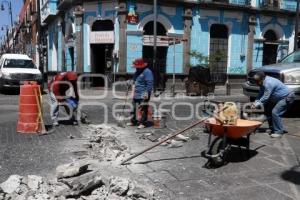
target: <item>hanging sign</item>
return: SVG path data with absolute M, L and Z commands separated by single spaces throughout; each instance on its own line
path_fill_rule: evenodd
M 94 31 L 90 33 L 90 44 L 113 44 L 114 42 L 114 31 Z

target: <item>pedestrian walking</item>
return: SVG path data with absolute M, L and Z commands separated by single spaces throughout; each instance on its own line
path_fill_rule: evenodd
M 133 63 L 133 67 L 136 68 L 136 71 L 133 78 L 132 96 L 133 100 L 133 109 L 131 113 L 132 115 L 131 122 L 127 123 L 128 126 L 135 126 L 137 125 L 139 129 L 145 128 L 147 125 L 147 121 L 148 111 L 149 105 L 148 105 L 153 87 L 153 74 L 151 70 L 147 67 L 149 65 L 142 59 L 144 58 L 138 58 L 140 59 L 136 59 Z M 140 119 L 137 119 L 137 113 L 140 108 L 141 115 Z
M 66 111 L 69 115 L 72 114 L 71 118 L 70 119 L 73 124 L 77 124 L 76 115 L 79 99 L 78 91 L 77 86 L 77 73 L 75 72 L 61 72 L 56 75 L 50 80 L 48 84 L 49 94 L 51 102 L 51 108 L 50 113 L 52 121 L 54 126 L 58 126 L 59 125 L 58 121 L 59 115 L 59 108 L 60 104 L 64 106 Z M 72 94 L 66 94 L 68 90 Z
M 264 105 L 266 109 L 266 113 L 270 129 L 272 138 L 280 138 L 286 131 L 283 126 L 281 117 L 285 113 L 295 100 L 295 96 L 294 92 L 290 90 L 287 86 L 277 79 L 266 75 L 263 71 L 260 71 L 255 74 L 254 78 L 257 83 L 260 87 L 259 95 L 252 107 L 254 108 L 260 105 Z

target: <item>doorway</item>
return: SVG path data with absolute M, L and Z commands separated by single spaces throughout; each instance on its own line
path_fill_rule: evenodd
M 228 44 L 228 29 L 226 25 L 222 24 L 213 24 L 210 29 L 210 41 L 209 58 L 209 62 L 211 71 L 211 75 L 214 82 L 216 83 L 223 84 L 226 82 L 227 76 L 227 66 Z
M 114 45 L 115 44 L 100 43 L 96 43 L 98 44 L 91 44 L 91 72 L 95 74 L 101 74 L 110 77 L 113 71 L 112 70 L 112 65 L 113 67 L 112 60 L 112 56 Z M 95 32 L 102 31 L 113 31 L 114 29 L 114 25 L 112 21 L 110 20 L 96 20 L 93 24 L 91 30 L 91 31 Z M 102 78 L 98 77 L 95 77 L 91 79 L 92 85 L 94 87 L 104 86 L 104 81 Z
M 263 66 L 273 64 L 277 62 L 277 56 L 278 46 L 276 33 L 272 30 L 268 30 L 264 35 L 265 41 L 263 47 Z
M 166 74 L 167 55 L 168 51 L 168 45 L 164 45 L 159 43 L 157 43 L 157 56 L 156 54 L 157 62 L 157 70 L 153 69 L 153 60 L 154 56 L 153 47 L 154 44 L 150 42 L 150 43 L 145 44 L 144 42 L 143 47 L 143 57 L 146 61 L 147 62 L 149 67 L 153 70 L 155 80 L 156 88 L 156 89 L 161 90 L 165 90 Z M 155 22 L 151 21 L 144 26 L 144 37 L 153 37 L 154 33 L 154 23 Z M 157 37 L 159 41 L 159 37 L 167 35 L 167 31 L 165 27 L 159 22 L 157 22 Z

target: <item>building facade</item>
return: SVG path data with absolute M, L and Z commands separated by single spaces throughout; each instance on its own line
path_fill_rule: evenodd
M 17 53 L 27 54 L 29 56 L 34 60 L 37 66 L 39 66 L 39 55 L 38 46 L 39 42 L 38 41 L 39 34 L 38 5 L 38 0 L 24 0 L 24 3 L 22 8 L 18 16 L 19 16 L 18 22 L 16 23 L 14 37 L 14 52 Z
M 194 51 L 208 57 L 221 52 L 223 56 L 213 66 L 212 71 L 232 77 L 245 76 L 248 70 L 274 63 L 293 51 L 294 45 L 294 35 L 296 0 L 271 1 L 267 0 L 210 0 L 196 1 L 174 0 L 160 0 L 158 5 L 157 12 L 157 62 L 158 71 L 162 74 L 170 75 L 176 73 L 178 77 L 185 76 L 188 72 L 190 66 L 202 64 L 189 54 Z M 42 24 L 46 29 L 48 60 L 47 71 L 52 72 L 73 70 L 82 73 L 115 74 L 119 77 L 123 77 L 132 74 L 134 70 L 131 65 L 135 58 L 144 57 L 151 66 L 153 64 L 154 28 L 154 17 L 152 1 L 140 0 L 108 0 L 104 1 L 94 0 L 41 0 L 41 18 Z

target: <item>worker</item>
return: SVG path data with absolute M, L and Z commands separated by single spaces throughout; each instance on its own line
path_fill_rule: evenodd
M 260 88 L 259 96 L 252 106 L 252 109 L 262 105 L 266 108 L 266 113 L 270 129 L 271 137 L 274 138 L 280 138 L 286 131 L 283 126 L 281 117 L 288 109 L 292 104 L 294 102 L 295 96 L 294 92 L 290 90 L 287 86 L 277 79 L 266 75 L 263 71 L 259 71 L 254 75 L 254 79 Z
M 77 73 L 73 72 L 61 72 L 56 75 L 49 81 L 48 86 L 51 103 L 51 108 L 50 112 L 51 118 L 53 122 L 53 126 L 57 126 L 59 125 L 58 121 L 59 115 L 59 104 L 63 103 L 62 105 L 64 106 L 66 111 L 69 115 L 71 114 L 73 115 L 69 118 L 73 124 L 77 124 L 76 117 L 76 111 L 78 106 L 79 98 L 77 87 Z M 68 91 L 74 94 L 67 94 L 67 90 Z
M 133 97 L 133 109 L 131 113 L 132 115 L 131 122 L 127 123 L 128 126 L 138 126 L 138 129 L 142 129 L 146 127 L 147 125 L 148 110 L 149 106 L 148 103 L 150 99 L 151 94 L 153 87 L 153 74 L 151 70 L 147 67 L 149 65 L 142 59 L 144 58 L 140 58 L 133 61 L 133 67 L 136 68 L 136 71 L 133 78 L 132 99 Z M 141 115 L 140 119 L 137 119 L 137 113 L 140 108 Z

